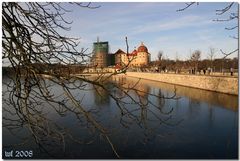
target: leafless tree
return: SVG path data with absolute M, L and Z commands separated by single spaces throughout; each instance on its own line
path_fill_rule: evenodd
M 211 47 L 209 47 L 209 51 L 208 55 L 211 63 L 210 66 L 211 64 L 211 68 L 213 68 L 213 61 L 215 56 L 216 50 L 215 48 Z
M 165 112 L 148 99 L 138 93 L 147 93 L 136 88 L 139 80 L 131 85 L 127 85 L 121 82 L 115 83 L 111 83 L 111 89 L 107 87 L 109 81 L 117 74 L 116 72 L 109 75 L 99 74 L 95 77 L 88 77 L 72 74 L 70 67 L 77 62 L 82 68 L 91 57 L 92 53 L 87 53 L 87 49 L 78 50 L 78 39 L 65 36 L 60 32 L 64 33 L 69 30 L 71 22 L 67 21 L 64 16 L 69 10 L 65 8 L 67 4 L 47 2 L 49 3 L 26 3 L 4 2 L 2 5 L 2 58 L 11 68 L 12 73 L 8 75 L 7 81 L 3 82 L 6 88 L 3 92 L 4 97 L 3 101 L 6 106 L 3 106 L 3 127 L 7 128 L 11 131 L 15 131 L 23 128 L 28 130 L 30 134 L 25 140 L 27 142 L 30 137 L 34 139 L 37 145 L 46 152 L 49 152 L 45 145 L 52 145 L 52 147 L 60 147 L 65 151 L 66 138 L 69 138 L 79 143 L 89 143 L 93 141 L 86 142 L 78 138 L 75 138 L 67 128 L 47 117 L 45 113 L 48 107 L 60 116 L 64 117 L 68 113 L 72 113 L 79 121 L 81 125 L 89 129 L 90 133 L 96 133 L 102 136 L 109 144 L 117 157 L 120 157 L 115 146 L 110 137 L 110 132 L 97 118 L 96 114 L 97 108 L 86 107 L 81 103 L 85 96 L 76 97 L 76 93 L 81 94 L 85 91 L 92 90 L 100 91 L 100 96 L 103 89 L 115 102 L 121 114 L 121 122 L 125 127 L 129 121 L 125 121 L 126 117 L 132 121 L 140 125 L 142 120 L 137 113 L 129 110 L 128 105 L 133 103 L 138 107 L 135 111 L 142 110 L 152 112 L 156 119 L 163 124 L 167 124 L 170 119 L 172 110 Z M 67 5 L 75 5 L 92 9 L 98 8 L 100 6 L 94 6 L 90 3 L 71 3 Z M 168 99 L 174 99 L 177 92 L 171 97 L 152 95 L 152 97 Z M 158 109 L 158 113 L 150 111 L 148 105 Z M 165 115 L 169 117 L 163 119 L 158 115 Z M 131 92 L 137 93 L 136 97 L 132 96 Z M 118 91 L 121 95 L 112 92 L 112 90 Z M 129 64 L 127 64 L 122 71 L 126 70 Z M 126 41 L 128 47 L 127 38 Z M 145 99 L 145 101 L 140 100 Z
M 191 54 L 191 58 L 190 59 L 193 63 L 196 70 L 197 72 L 198 68 L 198 63 L 201 57 L 201 51 L 200 50 L 196 50 Z
M 163 51 L 159 51 L 158 54 L 158 61 L 161 61 L 163 57 Z
M 200 50 L 196 50 L 192 53 L 191 58 L 191 60 L 195 61 L 199 61 L 201 57 L 201 51 Z
M 209 47 L 209 51 L 208 55 L 210 60 L 213 61 L 214 58 L 216 53 L 216 49 L 212 47 Z

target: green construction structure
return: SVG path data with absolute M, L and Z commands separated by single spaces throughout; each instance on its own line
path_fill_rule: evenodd
M 108 63 L 107 65 L 107 60 L 109 49 L 109 47 L 108 42 L 96 42 L 94 43 L 93 44 L 93 58 L 92 62 L 94 66 L 99 67 L 107 67 Z
M 109 51 L 109 43 L 107 41 L 103 42 L 101 42 L 97 41 L 99 42 L 94 42 L 93 45 L 93 53 L 92 62 L 93 66 L 98 67 L 106 67 L 115 65 L 115 56 L 114 54 L 110 54 Z

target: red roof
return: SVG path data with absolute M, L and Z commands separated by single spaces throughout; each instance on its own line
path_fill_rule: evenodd
M 146 46 L 142 43 L 141 44 L 138 48 L 137 51 L 140 52 L 147 52 L 148 54 L 148 50 Z
M 135 48 L 132 53 L 131 54 L 131 55 L 136 56 L 138 52 L 137 51 Z
M 134 50 L 130 53 L 126 55 L 128 56 L 137 56 L 138 53 L 137 50 Z

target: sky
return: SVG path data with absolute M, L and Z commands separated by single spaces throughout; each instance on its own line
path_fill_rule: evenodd
M 212 47 L 216 49 L 216 59 L 224 56 L 220 53 L 220 49 L 226 52 L 229 52 L 237 48 L 237 40 L 230 37 L 231 36 L 236 36 L 238 30 L 228 31 L 224 27 L 233 27 L 238 21 L 224 22 L 215 22 L 212 20 L 219 18 L 229 18 L 229 12 L 222 16 L 216 15 L 216 10 L 224 8 L 229 3 L 217 2 L 208 3 L 200 2 L 199 5 L 194 5 L 182 12 L 177 12 L 175 11 L 186 6 L 183 3 L 144 2 L 107 2 L 103 3 L 97 2 L 91 4 L 91 6 L 101 6 L 95 9 L 84 8 L 67 4 L 64 4 L 66 8 L 73 11 L 68 13 L 65 16 L 69 21 L 73 21 L 70 32 L 63 32 L 64 35 L 80 38 L 80 44 L 79 49 L 84 48 L 88 48 L 88 52 L 92 52 L 93 42 L 96 42 L 98 36 L 100 41 L 108 41 L 110 46 L 110 52 L 113 53 L 120 49 L 126 50 L 125 37 L 128 37 L 129 48 L 130 52 L 142 42 L 146 45 L 151 55 L 151 60 L 155 60 L 159 51 L 163 51 L 165 58 L 173 59 L 177 58 L 183 60 L 189 59 L 190 53 L 196 50 L 202 51 L 202 59 L 208 58 L 209 48 Z M 233 9 L 237 11 L 237 4 L 235 4 Z M 233 57 L 237 56 L 237 53 L 231 56 Z

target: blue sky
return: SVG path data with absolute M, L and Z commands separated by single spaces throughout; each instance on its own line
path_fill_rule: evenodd
M 206 3 L 202 2 L 197 5 L 195 5 L 182 12 L 176 12 L 176 10 L 185 6 L 184 3 L 143 2 L 139 3 L 135 2 L 109 2 L 99 3 L 92 3 L 92 6 L 100 6 L 100 8 L 95 9 L 81 8 L 67 5 L 66 7 L 72 10 L 72 12 L 67 14 L 66 16 L 68 20 L 72 20 L 71 29 L 68 33 L 63 34 L 74 37 L 80 37 L 80 48 L 89 48 L 89 53 L 92 49 L 92 43 L 96 41 L 98 36 L 101 41 L 108 41 L 110 46 L 110 50 L 113 54 L 119 48 L 126 51 L 125 36 L 128 36 L 130 51 L 139 46 L 141 42 L 144 42 L 151 54 L 151 58 L 152 60 L 156 59 L 158 51 L 163 51 L 165 56 L 171 59 L 175 59 L 177 57 L 183 60 L 189 59 L 190 51 L 198 50 L 202 50 L 202 59 L 207 58 L 210 46 L 216 49 L 216 58 L 223 57 L 219 50 L 221 49 L 224 51 L 229 52 L 237 48 L 237 40 L 231 38 L 228 36 L 236 36 L 237 30 L 231 31 L 225 30 L 225 27 L 230 27 L 237 23 L 237 21 L 229 22 L 213 22 L 213 19 L 220 18 L 226 18 L 230 15 L 217 16 L 215 10 L 223 8 L 229 3 L 216 3 L 218 2 Z M 237 4 L 235 4 L 233 9 L 237 10 Z M 230 57 L 238 56 L 236 53 Z

